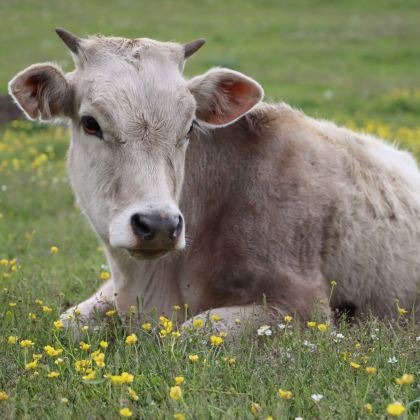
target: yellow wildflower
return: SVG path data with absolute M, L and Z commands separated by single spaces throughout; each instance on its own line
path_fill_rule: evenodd
M 134 377 L 133 375 L 126 372 L 124 372 L 120 375 L 107 375 L 107 376 L 111 381 L 113 384 L 117 385 L 121 385 L 127 383 L 132 383 L 134 379 Z
M 399 301 L 397 298 L 395 301 L 398 312 L 400 316 L 403 316 L 409 312 L 405 309 L 400 307 L 399 305 Z
M 180 387 L 176 385 L 177 386 L 172 386 L 170 389 L 170 397 L 174 400 L 178 400 L 182 399 L 182 391 Z
M 8 261 L 7 259 L 1 259 L 0 261 L 0 265 L 5 266 L 7 266 L 9 262 Z
M 108 347 L 108 342 L 107 342 L 103 340 L 99 343 L 99 345 L 100 347 L 105 349 L 106 348 Z
M 414 375 L 410 374 L 405 374 L 400 378 L 396 378 L 395 381 L 398 385 L 411 384 L 414 382 Z
M 241 321 L 238 317 L 236 320 L 235 318 L 235 324 L 239 325 L 240 323 L 241 325 Z
M 95 379 L 96 378 L 96 374 L 93 370 L 86 374 L 87 375 L 82 376 L 82 379 L 86 381 L 91 381 Z
M 174 305 L 173 308 L 175 311 L 178 311 L 182 308 L 178 305 Z
M 365 403 L 363 407 L 366 412 L 370 414 L 371 412 L 372 414 L 373 409 L 372 405 L 368 403 Z
M 105 354 L 100 352 L 97 355 L 96 353 L 94 357 L 93 355 L 93 359 L 98 367 L 101 368 L 105 367 L 105 363 L 104 362 L 105 358 Z
M 38 366 L 38 360 L 33 360 L 33 361 L 26 364 L 25 365 L 25 369 L 29 370 L 34 369 Z
M 134 377 L 133 375 L 126 372 L 122 372 L 121 376 L 123 379 L 124 383 L 132 383 L 134 379 Z
M 218 346 L 222 344 L 223 342 L 223 338 L 221 337 L 212 335 L 210 338 L 211 345 L 214 346 Z
M 136 392 L 130 387 L 128 387 L 127 392 L 128 390 L 128 394 L 133 401 L 138 401 L 139 399 L 139 398 Z
M 280 389 L 278 391 L 279 396 L 283 399 L 290 400 L 292 397 L 292 393 L 291 391 L 287 391 Z
M 56 356 L 60 355 L 63 351 L 63 349 L 55 349 L 54 347 L 47 345 L 48 346 L 44 346 L 44 351 L 50 356 Z
M 85 372 L 89 365 L 90 365 L 90 361 L 86 359 L 80 359 L 82 360 L 77 360 L 75 363 L 75 368 L 76 372 Z
M 236 358 L 234 357 L 230 357 L 228 360 L 229 367 L 230 366 L 235 366 L 236 362 Z
M 9 307 L 13 307 L 12 308 L 17 306 L 17 303 L 15 302 L 10 302 L 9 305 Z
M 330 282 L 331 286 L 335 287 L 337 284 L 338 283 L 334 280 L 333 280 Z
M 104 280 L 108 280 L 111 277 L 109 272 L 107 271 L 102 271 L 99 276 L 100 279 L 106 281 Z
M 227 336 L 229 334 L 227 332 L 221 331 L 219 335 L 219 336 L 223 338 Z
M 307 325 L 309 328 L 315 328 L 317 324 L 315 323 L 317 322 L 309 321 L 308 320 Z
M 199 360 L 199 356 L 197 355 L 189 355 L 188 357 L 190 362 L 194 363 L 198 361 Z
M 28 319 L 30 320 L 34 320 L 38 317 L 35 316 L 37 315 L 31 312 L 29 313 L 28 314 Z
M 39 305 L 43 305 L 43 301 L 39 299 L 37 299 L 36 298 L 35 303 Z
M 84 350 L 86 351 L 90 349 L 91 345 L 82 341 L 80 344 L 80 349 Z
M 257 403 L 251 403 L 250 409 L 251 411 L 254 415 L 258 415 L 258 412 L 259 414 L 261 408 L 259 404 Z
M 128 345 L 130 345 L 135 344 L 138 340 L 136 334 L 135 335 L 134 333 L 126 337 L 125 343 Z
M 4 401 L 8 399 L 9 398 L 8 394 L 4 391 L 0 391 L 0 401 Z
M 48 313 L 52 312 L 52 308 L 47 306 L 42 306 L 42 310 L 44 313 Z
M 211 320 L 215 322 L 219 322 L 221 319 L 221 318 L 218 314 L 214 314 L 211 316 Z
M 79 329 L 82 329 L 80 330 L 85 332 L 88 331 L 89 327 L 90 326 L 87 325 L 83 326 Z
M 23 340 L 21 341 L 20 342 L 20 346 L 24 348 L 30 347 L 34 346 L 35 343 L 33 341 L 29 340 Z
M 108 310 L 105 314 L 106 316 L 111 317 L 115 315 L 116 314 L 116 310 Z
M 8 344 L 14 345 L 17 342 L 18 338 L 17 336 L 9 336 L 8 339 Z
M 55 371 L 53 371 L 47 374 L 48 379 L 49 378 L 58 378 L 60 375 L 60 373 Z
M 58 320 L 53 322 L 53 325 L 55 329 L 59 330 L 64 328 L 64 325 L 62 321 L 60 320 Z
M 172 334 L 173 337 L 178 338 L 182 335 L 181 334 L 179 331 L 173 331 Z
M 286 323 L 290 323 L 293 319 L 293 317 L 289 315 L 285 315 L 287 316 L 284 316 L 284 320 Z
M 164 328 L 160 331 L 160 335 L 161 337 L 165 337 L 166 335 L 170 334 L 173 328 L 173 323 L 167 318 L 163 316 L 162 315 L 159 319 L 161 324 L 163 327 Z
M 51 246 L 50 250 L 51 254 L 55 254 L 58 253 L 58 247 L 56 246 Z
M 142 329 L 145 331 L 149 332 L 152 328 L 152 327 L 151 323 L 146 323 L 142 324 Z
M 388 414 L 392 416 L 397 417 L 404 413 L 405 412 L 405 408 L 403 404 L 399 402 L 395 402 L 388 405 L 386 409 Z
M 185 378 L 182 376 L 176 376 L 175 379 L 175 383 L 178 385 L 183 384 L 185 382 Z
M 365 369 L 368 374 L 376 374 L 377 372 L 377 368 L 373 367 L 366 367 Z
M 358 369 L 362 366 L 361 365 L 354 362 L 351 362 L 350 365 L 353 369 Z
M 80 316 L 81 314 L 81 310 L 78 308 L 77 307 L 74 311 L 74 313 L 76 316 Z
M 64 397 L 60 399 L 60 402 L 63 404 L 68 404 L 69 402 L 70 401 L 66 398 Z
M 322 332 L 324 332 L 328 330 L 328 326 L 329 325 L 325 324 L 322 323 L 318 325 L 318 330 Z
M 204 325 L 204 321 L 201 319 L 194 319 L 193 322 L 193 327 L 197 329 L 202 328 Z
M 175 420 L 186 420 L 186 418 L 185 414 L 181 413 L 175 413 L 173 417 L 174 419 Z
M 57 365 L 61 365 L 64 361 L 62 358 L 58 358 L 53 362 Z
M 123 417 L 131 417 L 133 413 L 132 412 L 129 408 L 125 407 L 125 408 L 120 409 L 120 415 Z

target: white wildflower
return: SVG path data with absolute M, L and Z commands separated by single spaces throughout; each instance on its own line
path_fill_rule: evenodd
M 394 356 L 393 356 L 388 359 L 388 363 L 394 364 L 398 362 L 397 358 Z
M 272 331 L 270 326 L 268 325 L 264 325 L 259 328 L 258 327 L 257 334 L 259 336 L 263 336 L 263 335 L 267 336 L 271 336 L 272 335 Z
M 312 400 L 316 401 L 317 402 L 321 401 L 323 399 L 323 395 L 321 394 L 312 394 L 311 396 Z

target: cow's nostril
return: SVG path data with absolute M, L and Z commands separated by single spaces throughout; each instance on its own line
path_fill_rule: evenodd
M 135 234 L 143 239 L 147 241 L 152 240 L 155 235 L 155 230 L 149 219 L 139 214 L 134 214 L 131 219 L 131 224 Z
M 172 234 L 172 238 L 173 240 L 177 239 L 180 234 L 181 234 L 183 227 L 183 220 L 181 216 L 178 216 L 177 219 L 177 223 L 174 230 Z

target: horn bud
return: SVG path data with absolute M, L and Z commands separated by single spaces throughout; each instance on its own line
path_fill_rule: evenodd
M 192 41 L 183 45 L 184 53 L 184 58 L 186 59 L 188 58 L 204 45 L 205 41 L 204 39 L 200 38 L 199 39 Z
M 61 28 L 56 28 L 55 30 L 57 34 L 71 51 L 75 54 L 77 54 L 80 45 L 81 39 L 69 32 Z

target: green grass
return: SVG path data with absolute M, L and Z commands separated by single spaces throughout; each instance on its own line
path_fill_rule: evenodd
M 351 327 L 344 324 L 337 330 L 344 338 L 297 325 L 281 330 L 274 324 L 272 337 L 257 337 L 255 325 L 239 341 L 212 348 L 208 342 L 208 334 L 200 330 L 175 338 L 159 338 L 156 325 L 151 333 L 139 332 L 137 345 L 128 346 L 123 342 L 127 334 L 114 317 L 110 329 L 85 332 L 84 340 L 92 345 L 90 351 L 84 351 L 63 332 L 54 330 L 53 322 L 65 308 L 84 299 L 98 287 L 105 260 L 94 235 L 76 207 L 65 173 L 65 155 L 69 136 L 65 130 L 19 122 L 0 128 L 0 259 L 17 259 L 17 272 L 12 271 L 10 263 L 0 268 L 0 389 L 9 395 L 8 401 L 0 401 L 0 418 L 11 419 L 48 418 L 117 419 L 121 407 L 129 407 L 137 418 L 173 418 L 174 413 L 183 413 L 189 418 L 263 419 L 270 415 L 275 419 L 302 417 L 327 419 L 386 418 L 386 405 L 400 400 L 408 409 L 402 417 L 417 419 L 420 415 L 420 364 L 419 360 L 420 328 L 407 316 L 392 324 L 373 320 Z M 420 158 L 420 71 L 420 11 L 417 1 L 274 1 L 244 2 L 239 0 L 190 2 L 185 0 L 145 2 L 60 2 L 3 0 L 0 4 L 2 22 L 0 45 L 10 47 L 0 49 L 0 91 L 5 92 L 7 82 L 17 70 L 35 62 L 54 60 L 71 70 L 69 54 L 51 29 L 60 25 L 81 35 L 96 32 L 127 36 L 144 36 L 185 41 L 204 35 L 209 43 L 188 63 L 187 74 L 193 75 L 213 65 L 225 65 L 247 73 L 262 83 L 270 100 L 286 100 L 309 114 L 329 118 L 399 142 Z M 105 352 L 105 368 L 96 369 L 97 380 L 88 384 L 74 368 L 74 361 L 88 357 L 102 339 L 110 342 Z M 139 401 L 130 401 L 126 385 L 118 386 L 103 377 L 104 373 L 118 374 L 124 371 L 135 375 L 131 387 L 138 393 Z M 185 377 L 182 402 L 171 400 L 169 391 L 177 374 Z M 42 351 L 45 344 L 64 349 L 59 367 Z M 28 350 L 7 342 L 9 335 L 33 340 L 36 344 Z M 394 380 L 406 372 L 415 376 L 414 384 L 397 385 Z M 44 353 L 35 371 L 24 368 L 32 359 L 33 353 Z M 283 400 L 276 394 L 279 388 L 293 392 L 292 400 Z M 35 299 L 42 299 L 53 311 L 45 314 Z M 189 354 L 199 354 L 199 361 L 193 364 L 188 361 Z M 47 378 L 47 373 L 56 370 L 61 374 L 58 379 Z M 377 367 L 377 374 L 367 375 L 365 366 Z M 260 405 L 260 411 L 254 415 L 250 409 L 252 402 Z M 311 394 L 323 394 L 321 402 L 312 401 Z M 371 415 L 363 408 L 366 403 L 373 405 Z M 58 254 L 51 254 L 50 246 L 59 246 Z M 361 364 L 359 369 L 352 368 L 350 362 Z M 236 358 L 234 366 L 229 366 L 228 359 Z M 35 314 L 36 319 L 29 320 L 29 313 Z M 394 356 L 397 363 L 387 362 Z
M 53 30 L 57 26 L 62 26 L 82 36 L 97 32 L 132 37 L 148 37 L 185 42 L 198 37 L 205 37 L 208 43 L 190 62 L 187 68 L 187 75 L 199 73 L 215 65 L 224 65 L 244 72 L 262 82 L 269 100 L 285 100 L 316 116 L 332 117 L 343 112 L 357 118 L 369 116 L 415 126 L 420 110 L 418 106 L 410 112 L 404 109 L 383 109 L 380 97 L 395 89 L 420 87 L 420 9 L 418 0 L 329 1 L 313 0 L 267 0 L 253 1 L 233 0 L 225 1 L 203 0 L 194 2 L 190 0 L 118 1 L 62 1 L 52 2 L 45 0 L 1 0 L 0 9 L 2 19 L 0 59 L 0 91 L 6 92 L 6 84 L 15 73 L 30 64 L 50 60 L 60 62 L 68 71 L 72 67 L 70 55 Z M 329 99 L 324 96 L 325 91 L 331 91 L 334 95 Z

